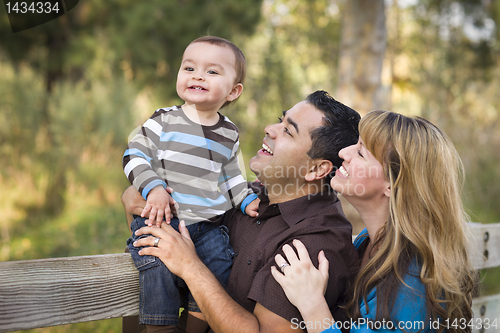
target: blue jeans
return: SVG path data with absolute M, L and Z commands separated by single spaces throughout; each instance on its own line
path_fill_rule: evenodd
M 137 215 L 131 225 L 133 236 L 126 241 L 136 267 L 139 271 L 140 285 L 140 297 L 139 320 L 141 324 L 156 325 L 177 325 L 179 316 L 179 309 L 182 305 L 190 311 L 201 312 L 192 295 L 188 290 L 185 296 L 180 294 L 179 287 L 185 286 L 184 281 L 170 272 L 161 260 L 154 256 L 141 256 L 137 253 L 141 248 L 134 247 L 133 242 L 138 239 L 150 236 L 146 235 L 136 236 L 134 232 L 144 226 L 145 219 Z M 222 286 L 226 287 L 230 272 L 234 253 L 232 248 L 229 244 L 228 232 L 226 226 L 219 226 L 209 222 L 200 222 L 187 226 L 198 255 L 204 264 L 211 270 Z M 173 218 L 170 225 L 178 231 L 179 219 Z

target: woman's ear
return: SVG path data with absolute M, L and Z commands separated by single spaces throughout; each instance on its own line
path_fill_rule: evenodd
M 313 164 L 305 176 L 305 180 L 308 181 L 312 181 L 316 180 L 323 179 L 332 172 L 333 168 L 333 166 L 332 162 L 328 160 L 318 159 L 317 160 L 313 160 Z
M 389 183 L 388 185 L 384 191 L 384 195 L 389 198 L 390 198 L 391 194 L 391 187 Z

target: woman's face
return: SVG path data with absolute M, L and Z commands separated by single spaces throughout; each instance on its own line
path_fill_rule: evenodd
M 343 195 L 346 199 L 353 198 L 371 199 L 390 195 L 390 184 L 384 174 L 383 167 L 379 161 L 369 152 L 362 142 L 360 137 L 358 143 L 343 149 L 339 152 L 339 156 L 344 160 L 341 167 L 337 171 L 331 181 L 332 188 Z

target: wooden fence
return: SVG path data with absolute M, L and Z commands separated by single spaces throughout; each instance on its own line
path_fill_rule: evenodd
M 138 315 L 139 293 L 138 275 L 129 253 L 117 254 L 4 262 L 0 262 L 0 332 L 5 332 L 122 317 Z M 495 224 L 471 224 L 472 247 L 471 252 L 475 268 L 480 269 L 500 266 L 500 223 Z M 475 298 L 473 302 L 475 332 L 500 332 L 500 294 Z M 484 324 L 483 328 L 479 329 L 479 323 Z

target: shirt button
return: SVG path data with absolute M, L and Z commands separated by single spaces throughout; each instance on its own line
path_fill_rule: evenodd
M 248 263 L 248 265 L 251 265 L 251 260 L 249 260 Z
M 261 224 L 261 221 L 257 221 L 256 224 L 259 225 Z

